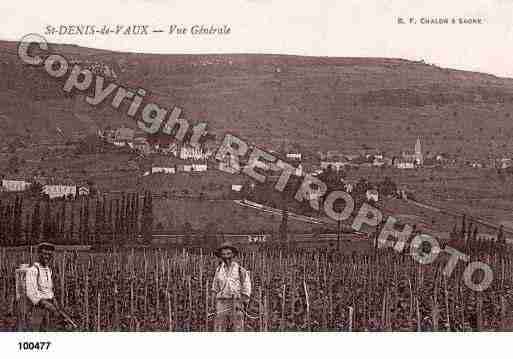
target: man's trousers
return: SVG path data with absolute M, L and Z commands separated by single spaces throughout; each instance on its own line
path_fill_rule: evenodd
M 214 326 L 214 331 L 227 332 L 231 325 L 232 331 L 244 331 L 244 315 L 242 303 L 241 299 L 216 299 L 216 316 Z

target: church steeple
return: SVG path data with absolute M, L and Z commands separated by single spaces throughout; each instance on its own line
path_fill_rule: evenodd
M 420 137 L 418 137 L 415 146 L 415 156 L 417 161 L 419 165 L 422 165 L 423 163 L 423 157 L 421 144 Z

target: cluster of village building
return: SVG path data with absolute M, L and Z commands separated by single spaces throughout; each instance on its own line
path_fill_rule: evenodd
M 99 136 L 109 142 L 118 147 L 128 147 L 138 151 L 145 156 L 154 153 L 161 154 L 177 160 L 173 164 L 165 163 L 157 163 L 153 165 L 149 171 L 144 172 L 143 176 L 147 176 L 155 173 L 174 174 L 181 172 L 203 172 L 208 170 L 208 162 L 213 158 L 214 154 L 213 149 L 205 148 L 196 148 L 189 145 L 173 142 L 166 145 L 156 144 L 152 145 L 149 143 L 145 134 L 126 127 L 122 127 L 114 130 L 107 130 L 99 132 Z
M 215 146 L 203 146 L 196 148 L 186 144 L 173 142 L 164 145 L 160 144 L 150 143 L 145 133 L 126 127 L 122 127 L 115 129 L 108 129 L 98 132 L 98 137 L 117 147 L 125 147 L 135 150 L 142 155 L 161 154 L 155 158 L 161 158 L 152 163 L 151 168 L 146 168 L 140 175 L 148 176 L 155 174 L 173 175 L 181 172 L 190 173 L 199 173 L 206 172 L 213 163 L 215 152 Z M 306 158 L 300 151 L 282 151 L 285 153 L 270 152 L 291 164 L 296 168 L 295 175 L 300 177 L 306 174 L 318 175 L 329 168 L 335 171 L 340 171 L 347 167 L 393 167 L 399 169 L 413 169 L 423 167 L 442 166 L 451 162 L 443 154 L 424 156 L 420 139 L 418 137 L 412 152 L 404 152 L 398 156 L 390 157 L 376 151 L 372 153 L 353 155 L 344 154 L 337 151 L 330 151 L 323 153 L 318 153 L 317 159 Z M 89 187 L 70 183 L 60 183 L 51 181 L 47 183 L 34 180 L 30 182 L 25 179 L 6 178 L 2 180 L 0 191 L 25 191 L 35 182 L 41 183 L 43 187 L 42 191 L 51 198 L 76 196 L 89 194 Z M 496 160 L 493 167 L 498 168 L 507 168 L 513 166 L 513 160 L 505 158 Z M 484 167 L 480 162 L 472 161 L 466 164 L 475 167 Z M 234 185 L 233 190 L 237 191 L 239 185 Z
M 442 153 L 438 154 L 431 154 L 427 156 L 424 154 L 420 138 L 417 138 L 413 152 L 407 151 L 403 151 L 400 155 L 392 156 L 387 156 L 377 151 L 363 155 L 359 154 L 354 155 L 342 154 L 336 151 L 330 151 L 318 154 L 321 159 L 320 168 L 325 169 L 329 166 L 336 170 L 340 170 L 345 166 L 350 166 L 377 167 L 386 166 L 401 169 L 414 169 L 424 167 L 444 167 L 465 166 L 475 168 L 496 168 L 505 169 L 513 166 L 513 158 L 493 158 L 489 161 L 477 160 L 464 160 L 454 157 L 450 158 L 447 154 Z
M 421 139 L 417 138 L 413 151 L 403 151 L 400 155 L 388 156 L 378 151 L 364 154 L 345 154 L 338 151 L 330 151 L 318 154 L 316 160 L 306 159 L 302 151 L 285 151 L 284 153 L 270 152 L 296 166 L 296 176 L 301 176 L 307 173 L 317 174 L 325 170 L 329 167 L 337 171 L 346 167 L 378 167 L 385 166 L 400 169 L 414 169 L 424 167 L 447 166 L 456 164 L 456 159 L 450 159 L 444 154 L 430 154 L 426 156 L 423 151 Z M 122 127 L 115 130 L 108 130 L 101 132 L 100 136 L 116 146 L 122 147 L 127 146 L 138 151 L 142 154 L 159 153 L 182 161 L 171 165 L 155 164 L 150 170 L 145 172 L 144 175 L 150 175 L 154 173 L 174 174 L 181 172 L 202 172 L 207 171 L 209 164 L 215 154 L 215 148 L 194 148 L 183 144 L 171 143 L 164 146 L 158 144 L 150 145 L 145 134 L 129 128 Z M 507 158 L 494 159 L 492 165 L 486 165 L 482 162 L 476 161 L 466 161 L 465 165 L 476 168 L 488 167 L 501 168 L 513 167 L 513 159 Z
M 325 169 L 330 166 L 335 170 L 339 170 L 346 166 L 373 166 L 377 167 L 386 166 L 391 166 L 400 169 L 412 169 L 428 165 L 435 165 L 442 160 L 442 156 L 426 159 L 423 154 L 420 138 L 418 138 L 415 147 L 414 152 L 403 152 L 400 156 L 388 157 L 379 152 L 376 152 L 371 154 L 345 155 L 334 151 L 330 151 L 325 154 L 320 154 L 321 160 L 321 169 Z

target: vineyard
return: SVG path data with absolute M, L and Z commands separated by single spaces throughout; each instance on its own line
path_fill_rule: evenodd
M 212 331 L 215 316 L 214 301 L 209 290 L 218 260 L 211 252 L 220 234 L 181 233 L 185 238 L 179 245 L 163 248 L 151 248 L 153 217 L 152 193 L 122 194 L 120 198 L 84 198 L 74 201 L 55 200 L 33 201 L 20 197 L 0 202 L 0 331 L 18 330 L 17 316 L 18 304 L 15 297 L 15 270 L 23 263 L 33 263 L 35 259 L 34 244 L 48 240 L 60 245 L 52 265 L 56 298 L 83 331 Z M 490 265 L 494 274 L 491 286 L 482 292 L 472 291 L 465 283 L 465 263 L 460 262 L 449 277 L 442 274 L 449 258 L 441 254 L 433 264 L 421 265 L 408 254 L 369 246 L 366 251 L 356 251 L 348 241 L 341 252 L 334 247 L 301 249 L 279 239 L 241 251 L 239 262 L 250 271 L 253 285 L 252 298 L 246 314 L 246 329 L 252 331 L 472 331 L 509 330 L 513 328 L 513 319 L 510 314 L 513 303 L 513 264 L 511 251 L 500 233 L 495 240 L 478 237 L 477 229 L 463 220 L 460 233 L 455 227 L 450 245 L 471 257 L 469 262 L 482 261 Z M 87 245 L 88 251 L 73 249 L 72 245 Z M 284 220 L 282 231 L 287 232 Z
M 464 266 L 458 265 L 450 277 L 443 276 L 444 258 L 429 265 L 420 265 L 408 255 L 380 250 L 372 254 L 345 255 L 325 250 L 284 252 L 265 250 L 240 253 L 239 262 L 251 272 L 253 291 L 246 318 L 246 329 L 250 331 L 490 331 L 511 329 L 511 318 L 513 266 L 511 253 L 505 247 L 499 250 L 498 245 L 469 247 L 472 261 L 483 260 L 491 265 L 494 277 L 491 287 L 480 293 L 467 288 L 462 277 Z M 105 253 L 73 252 L 57 251 L 53 264 L 55 297 L 77 323 L 82 331 L 209 331 L 213 329 L 214 305 L 209 291 L 217 260 L 211 253 L 201 251 L 149 249 L 122 249 Z M 31 251 L 3 248 L 0 255 L 0 331 L 16 331 L 15 269 L 22 263 L 29 263 L 34 259 Z

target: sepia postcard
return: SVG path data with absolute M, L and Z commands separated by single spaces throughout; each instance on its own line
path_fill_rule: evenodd
M 33 352 L 60 357 L 102 355 L 139 356 L 174 347 L 173 355 L 206 356 L 290 356 L 337 355 L 342 346 L 346 355 L 432 356 L 435 350 L 452 347 L 445 355 L 477 356 L 505 346 L 513 329 L 513 64 L 513 1 L 334 1 L 251 0 L 203 1 L 153 0 L 23 1 L 0 3 L 0 356 L 21 357 Z M 428 338 L 420 332 L 445 332 Z M 408 349 L 396 350 L 408 341 Z

